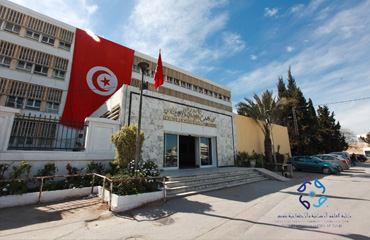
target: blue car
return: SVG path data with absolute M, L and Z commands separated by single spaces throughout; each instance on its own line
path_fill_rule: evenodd
M 323 172 L 324 174 L 339 173 L 340 173 L 340 166 L 338 165 L 333 163 L 329 163 L 325 162 L 318 158 L 311 156 L 293 156 L 290 160 L 290 164 L 292 164 L 293 168 L 293 170 L 302 170 L 319 172 Z

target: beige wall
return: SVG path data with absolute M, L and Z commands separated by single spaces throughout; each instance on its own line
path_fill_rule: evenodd
M 236 135 L 237 145 L 237 151 L 252 153 L 253 150 L 258 153 L 264 153 L 264 135 L 262 131 L 258 126 L 253 119 L 243 116 L 235 114 Z M 278 151 L 282 154 L 288 154 L 291 156 L 290 146 L 288 133 L 287 128 L 282 126 L 273 124 L 272 127 L 274 140 L 275 150 L 276 151 L 278 150 L 278 146 L 280 146 L 280 151 Z

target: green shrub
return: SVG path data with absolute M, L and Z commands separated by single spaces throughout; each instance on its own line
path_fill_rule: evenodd
M 134 161 L 129 162 L 127 167 L 125 171 L 119 171 L 121 172 L 114 175 L 112 175 L 109 173 L 105 176 L 113 180 L 130 179 L 138 178 L 155 177 L 160 175 L 159 169 L 156 163 L 151 160 L 146 160 L 148 161 L 138 163 L 139 170 L 138 168 L 136 175 L 134 169 Z M 128 195 L 149 192 L 157 191 L 159 183 L 154 179 L 145 179 L 141 180 L 131 180 L 113 183 L 113 193 L 120 195 Z M 109 183 L 110 182 L 106 182 L 105 188 L 108 189 L 110 188 Z
M 120 131 L 117 132 L 111 136 L 111 142 L 115 145 L 116 155 L 116 163 L 119 165 L 120 169 L 126 169 L 129 162 L 135 159 L 136 153 L 136 141 L 137 129 L 138 131 L 137 125 L 131 124 L 130 126 L 126 125 L 122 127 Z M 144 134 L 142 130 L 140 133 L 140 158 L 141 160 L 142 148 L 144 140 Z
M 43 169 L 38 170 L 37 174 L 35 175 L 36 177 L 41 176 L 54 176 L 55 174 L 58 170 L 56 166 L 54 165 L 56 164 L 51 163 L 47 163 L 45 164 Z
M 13 166 L 13 173 L 11 174 L 11 178 L 13 179 L 17 179 L 21 178 L 21 177 L 25 172 L 26 176 L 25 174 L 24 178 L 28 178 L 29 176 L 30 171 L 32 166 L 28 163 L 23 161 L 21 161 L 19 165 L 20 166 Z
M 2 163 L 4 164 L 0 164 L 0 180 L 6 179 L 5 178 L 5 172 L 8 170 L 10 165 L 6 163 Z
M 249 158 L 249 154 L 247 152 L 243 151 L 244 152 L 239 152 L 237 153 L 237 157 L 236 166 L 239 167 L 251 167 L 249 160 L 248 162 Z
M 0 186 L 1 190 L 0 195 L 4 195 L 21 194 L 28 192 L 28 190 L 27 183 L 30 181 L 24 181 L 18 180 L 20 181 L 16 181 L 0 183 Z M 29 174 L 31 169 L 31 165 L 27 162 L 21 161 L 18 166 L 13 166 L 12 168 L 13 172 L 11 173 L 10 174 L 10 178 L 13 179 L 25 178 L 29 178 Z M 1 168 L 2 174 L 1 178 L 5 178 L 4 173 L 5 175 L 5 171 L 9 168 L 9 164 L 3 164 Z
M 22 181 L 11 181 L 13 182 L 9 182 L 3 183 L 1 185 L 1 191 L 0 196 L 5 195 L 10 195 L 27 193 L 28 191 L 27 185 L 26 182 Z

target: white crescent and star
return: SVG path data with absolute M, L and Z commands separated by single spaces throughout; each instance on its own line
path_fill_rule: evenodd
M 116 75 L 109 69 L 105 67 L 99 66 L 95 66 L 89 70 L 86 76 L 86 80 L 89 87 L 93 92 L 99 95 L 106 96 L 108 96 L 115 92 L 118 86 L 118 81 Z

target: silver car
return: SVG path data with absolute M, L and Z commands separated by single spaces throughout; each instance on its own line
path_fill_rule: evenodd
M 334 163 L 339 165 L 341 169 L 341 171 L 350 169 L 349 168 L 349 165 L 346 160 L 342 157 L 334 154 L 316 154 L 318 155 L 314 155 L 314 156 L 319 158 L 324 161 L 330 163 Z

